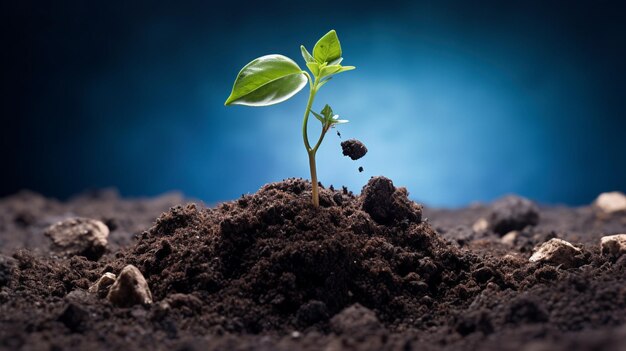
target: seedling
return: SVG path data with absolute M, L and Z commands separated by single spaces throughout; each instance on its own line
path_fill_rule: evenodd
M 331 30 L 315 43 L 312 56 L 302 44 L 300 48 L 302 55 L 311 74 L 301 69 L 298 64 L 286 56 L 275 54 L 260 57 L 252 61 L 242 68 L 237 76 L 231 93 L 224 105 L 268 106 L 282 102 L 292 97 L 305 87 L 308 81 L 310 90 L 307 104 L 304 113 L 302 130 L 304 145 L 308 154 L 312 185 L 312 202 L 314 206 L 319 206 L 319 194 L 315 157 L 327 131 L 336 125 L 349 122 L 345 120 L 340 120 L 327 103 L 318 114 L 312 110 L 313 101 L 320 88 L 330 81 L 333 76 L 339 73 L 355 69 L 355 66 L 342 66 L 342 50 L 335 30 Z M 321 123 L 321 132 L 317 142 L 311 147 L 308 136 L 308 120 L 311 112 Z

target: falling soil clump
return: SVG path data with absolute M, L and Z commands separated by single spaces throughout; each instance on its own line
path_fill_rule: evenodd
M 364 144 L 360 141 L 355 139 L 351 139 L 341 142 L 342 151 L 344 156 L 348 156 L 353 160 L 357 160 L 361 158 L 366 155 L 367 151 L 368 151 Z

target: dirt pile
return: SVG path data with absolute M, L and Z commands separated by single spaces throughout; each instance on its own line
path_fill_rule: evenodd
M 213 209 L 201 209 L 193 205 L 175 208 L 158 219 L 156 225 L 142 235 L 137 245 L 116 261 L 121 265 L 131 263 L 137 265 L 146 277 L 156 300 L 164 299 L 173 294 L 191 294 L 201 305 L 199 311 L 207 324 L 233 331 L 259 332 L 266 330 L 288 330 L 305 328 L 315 325 L 321 330 L 327 329 L 328 319 L 347 307 L 357 303 L 374 311 L 384 325 L 392 329 L 409 321 L 427 321 L 433 317 L 433 300 L 442 301 L 456 294 L 469 294 L 494 276 L 493 272 L 475 277 L 470 273 L 475 258 L 458 250 L 441 239 L 421 217 L 421 207 L 408 199 L 406 189 L 394 187 L 389 179 L 375 176 L 364 188 L 360 198 L 344 190 L 321 189 L 319 209 L 310 205 L 310 184 L 300 178 L 267 185 L 254 195 L 248 195 Z

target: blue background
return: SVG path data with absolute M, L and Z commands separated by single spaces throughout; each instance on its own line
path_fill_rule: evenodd
M 2 153 L 0 196 L 25 188 L 62 198 L 84 190 L 112 186 L 128 196 L 145 196 L 175 189 L 210 203 L 256 191 L 262 184 L 291 177 L 308 177 L 308 165 L 300 131 L 307 90 L 281 105 L 259 108 L 222 106 L 241 67 L 254 58 L 271 52 L 290 56 L 303 66 L 299 51 L 300 43 L 311 49 L 317 39 L 333 27 L 338 32 L 344 52 L 344 64 L 357 66 L 357 70 L 339 75 L 317 95 L 316 109 L 327 103 L 351 123 L 340 127 L 343 138 L 360 138 L 370 149 L 366 157 L 356 162 L 342 156 L 337 135 L 330 133 L 318 153 L 318 175 L 323 184 L 345 185 L 358 192 L 372 175 L 384 175 L 409 189 L 412 198 L 436 206 L 459 206 L 475 201 L 487 201 L 507 193 L 518 193 L 544 203 L 587 204 L 601 191 L 626 190 L 626 67 L 626 11 L 616 2 L 521 2 L 505 4 L 501 1 L 441 2 L 405 1 L 314 2 L 286 1 L 222 3 L 201 1 L 159 2 L 42 2 L 18 1 L 2 5 L 3 36 Z M 311 120 L 311 138 L 316 140 L 318 122 Z

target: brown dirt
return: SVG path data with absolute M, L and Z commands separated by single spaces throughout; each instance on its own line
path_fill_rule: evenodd
M 351 139 L 341 142 L 342 151 L 344 156 L 348 156 L 353 160 L 357 160 L 365 156 L 368 151 L 365 145 L 361 141 L 354 139 Z
M 500 205 L 477 205 L 461 210 L 425 209 L 408 199 L 408 192 L 382 177 L 374 177 L 357 197 L 345 189 L 321 189 L 319 209 L 310 205 L 310 183 L 296 178 L 267 185 L 254 194 L 210 208 L 192 204 L 170 208 L 150 226 L 141 221 L 149 215 L 156 216 L 165 202 L 163 198 L 135 207 L 133 201 L 111 197 L 106 201 L 95 199 L 82 201 L 80 208 L 90 207 L 93 218 L 100 219 L 107 208 L 110 224 L 127 217 L 126 228 L 147 227 L 132 243 L 125 228 L 126 240 L 117 240 L 108 253 L 95 262 L 80 256 L 65 258 L 55 256 L 41 231 L 42 218 L 58 218 L 59 208 L 75 211 L 71 202 L 64 204 L 38 197 L 38 205 L 30 208 L 23 194 L 0 201 L 0 239 L 11 246 L 0 254 L 0 349 L 88 349 L 309 350 L 454 350 L 477 349 L 502 350 L 620 350 L 626 333 L 626 258 L 608 259 L 599 254 L 599 236 L 626 231 L 626 214 L 602 215 L 592 208 L 538 208 L 538 222 L 524 222 L 514 243 L 505 245 L 493 225 L 476 232 L 471 226 L 480 218 L 512 220 L 527 212 L 513 203 L 528 207 L 529 203 L 507 200 L 505 216 Z M 105 272 L 119 273 L 126 264 L 135 264 L 147 279 L 155 302 L 150 306 L 117 307 L 85 290 Z M 555 235 L 578 245 L 585 253 L 577 266 L 570 269 L 528 262 L 532 247 Z M 14 231 L 26 209 L 31 218 L 22 230 L 37 238 L 28 247 Z M 119 214 L 110 209 L 125 208 Z M 22 244 L 29 250 L 15 250 Z M 138 213 L 133 223 L 134 207 Z

